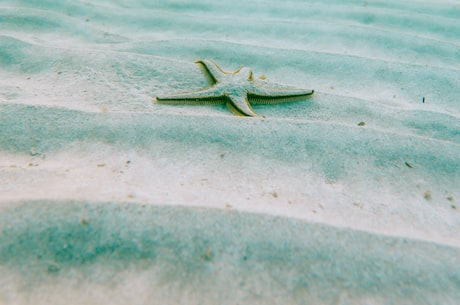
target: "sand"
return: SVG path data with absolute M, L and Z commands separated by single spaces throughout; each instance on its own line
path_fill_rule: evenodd
M 0 304 L 58 304 L 72 296 L 76 304 L 125 303 L 128 298 L 134 304 L 346 304 L 454 304 L 460 297 L 460 237 L 460 62 L 460 4 L 455 1 L 352 1 L 220 2 L 206 1 L 151 2 L 138 0 L 85 2 L 3 1 L 0 5 L 0 281 Z M 229 72 L 242 65 L 251 67 L 257 77 L 264 75 L 268 81 L 316 91 L 311 98 L 287 104 L 253 106 L 264 118 L 235 117 L 225 106 L 160 105 L 153 103 L 154 96 L 205 88 L 210 83 L 194 60 L 211 58 Z

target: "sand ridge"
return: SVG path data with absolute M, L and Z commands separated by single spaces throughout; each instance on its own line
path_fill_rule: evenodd
M 386 257 L 387 248 L 366 258 L 371 276 L 382 274 L 380 281 L 357 280 L 349 290 L 342 284 L 321 279 L 303 281 L 300 273 L 271 269 L 263 264 L 245 274 L 244 262 L 200 265 L 211 274 L 225 272 L 243 272 L 254 294 L 238 294 L 234 284 L 227 295 L 212 294 L 212 302 L 229 295 L 256 305 L 269 287 L 285 287 L 270 299 L 273 304 L 284 304 L 280 295 L 289 295 L 294 303 L 304 304 L 298 283 L 309 283 L 312 301 L 345 304 L 454 304 L 458 296 L 458 269 L 454 258 L 460 245 L 460 103 L 460 46 L 459 5 L 457 1 L 269 1 L 123 1 L 56 1 L 4 0 L 0 5 L 0 206 L 3 216 L 19 225 L 21 213 L 8 208 L 23 205 L 49 220 L 31 218 L 10 232 L 13 225 L 2 223 L 1 237 L 14 244 L 17 230 L 38 226 L 46 233 L 34 232 L 36 239 L 48 238 L 53 230 L 78 241 L 80 226 L 71 225 L 61 232 L 46 215 L 49 205 L 56 207 L 61 225 L 80 206 L 97 206 L 119 220 L 112 209 L 126 209 L 131 222 L 141 207 L 168 209 L 165 215 L 199 214 L 202 208 L 209 208 L 210 219 L 226 219 L 227 215 L 242 215 L 239 221 L 230 216 L 227 225 L 248 219 L 270 224 L 272 217 L 282 216 L 286 237 L 301 248 L 288 244 L 286 249 L 304 249 L 295 253 L 294 261 L 302 261 L 305 248 L 296 230 L 309 234 L 326 226 L 328 234 L 312 235 L 311 240 L 329 249 L 322 241 L 347 234 L 350 248 L 339 242 L 335 246 L 346 248 L 344 252 L 362 258 L 368 244 L 379 249 L 382 240 L 398 240 L 397 255 Z M 174 106 L 153 104 L 154 96 L 209 87 L 209 82 L 194 61 L 208 58 L 214 60 L 226 71 L 233 71 L 244 64 L 269 82 L 316 90 L 309 100 L 292 103 L 254 106 L 266 118 L 252 119 L 235 117 L 222 106 Z M 191 299 L 203 305 L 200 293 L 212 286 L 187 285 L 180 270 L 164 279 L 170 290 L 151 280 L 155 267 L 137 278 L 139 270 L 123 264 L 115 273 L 124 293 L 128 288 L 139 292 L 138 304 L 147 304 L 150 289 L 161 296 L 162 304 L 177 304 Z M 112 287 L 106 277 L 99 281 L 93 295 L 79 293 L 92 289 L 83 270 L 101 265 L 89 264 L 60 270 L 52 263 L 46 289 L 51 295 L 61 288 L 71 294 L 88 296 L 82 303 L 100 302 Z M 7 266 L 0 264 L 0 280 L 13 293 L 0 301 L 8 303 L 30 303 L 30 294 L 16 294 L 10 280 L 20 284 L 23 275 L 20 263 Z M 274 256 L 285 245 L 274 227 L 272 241 L 258 235 L 243 242 L 257 244 L 260 256 Z M 346 269 L 346 256 L 328 256 L 319 271 L 323 275 Z M 403 279 L 409 281 L 410 294 L 378 294 L 375 283 L 385 283 L 388 293 Z M 82 276 L 81 287 L 70 279 L 56 290 L 58 280 L 74 270 Z M 93 232 L 121 232 L 107 221 Z M 406 260 L 399 274 L 397 266 L 406 253 L 414 253 L 414 261 Z M 270 273 L 280 275 L 282 285 L 264 281 Z M 205 235 L 213 246 L 221 242 L 218 234 Z M 173 250 L 190 254 L 190 245 L 182 243 Z M 374 273 L 373 259 L 390 271 Z M 193 264 L 196 260 L 173 255 L 171 266 L 180 259 Z M 197 230 L 214 226 L 185 222 Z M 111 265 L 108 271 L 101 267 L 99 275 L 114 274 Z M 410 269 L 426 274 L 423 282 Z M 441 294 L 440 277 L 449 288 Z M 58 249 L 44 261 L 63 253 Z M 283 260 L 277 266 L 294 266 Z M 228 239 L 237 244 L 237 239 L 229 233 Z M 360 269 L 360 276 L 365 277 L 367 268 Z M 431 275 L 422 268 L 430 265 Z M 47 304 L 45 291 L 40 299 Z M 38 267 L 44 262 L 33 258 Z M 335 257 L 344 264 L 334 265 Z M 435 262 L 440 254 L 445 261 Z M 442 277 L 447 269 L 451 277 Z M 226 281 L 217 281 L 222 289 Z

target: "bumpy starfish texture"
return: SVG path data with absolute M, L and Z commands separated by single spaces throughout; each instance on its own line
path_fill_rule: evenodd
M 192 92 L 180 93 L 156 98 L 156 103 L 169 104 L 226 104 L 229 109 L 237 115 L 254 117 L 259 115 L 255 113 L 250 104 L 267 104 L 285 102 L 302 99 L 313 94 L 315 90 L 297 89 L 279 85 L 269 84 L 262 80 L 255 79 L 251 69 L 246 67 L 241 67 L 233 72 L 224 72 L 217 64 L 210 60 L 200 60 L 195 63 L 201 64 L 213 83 L 210 88 Z

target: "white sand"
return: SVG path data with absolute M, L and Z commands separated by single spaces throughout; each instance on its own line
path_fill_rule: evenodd
M 9 207 L 36 200 L 65 204 L 70 200 L 216 208 L 282 216 L 304 220 L 308 224 L 327 224 L 340 231 L 358 230 L 374 234 L 430 243 L 459 252 L 460 212 L 460 8 L 459 1 L 346 1 L 229 2 L 188 1 L 68 1 L 6 1 L 0 3 L 0 204 Z M 152 104 L 154 96 L 203 88 L 209 85 L 201 70 L 192 62 L 201 58 L 213 59 L 229 72 L 243 65 L 251 67 L 257 76 L 265 74 L 269 81 L 316 90 L 309 100 L 281 105 L 254 107 L 265 119 L 236 117 L 223 106 L 175 106 Z M 381 304 L 375 300 L 368 304 Z

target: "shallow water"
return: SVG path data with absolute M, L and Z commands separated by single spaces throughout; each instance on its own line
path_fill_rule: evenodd
M 193 1 L 59 1 L 7 0 L 0 2 L 0 199 L 1 219 L 0 304 L 60 303 L 73 297 L 80 304 L 133 302 L 139 304 L 216 304 L 228 299 L 228 304 L 305 304 L 307 298 L 311 304 L 453 304 L 459 296 L 458 258 L 460 222 L 460 62 L 460 4 L 456 1 L 332 1 Z M 264 118 L 247 119 L 234 116 L 225 106 L 160 105 L 153 103 L 154 96 L 206 88 L 211 84 L 194 61 L 204 58 L 213 59 L 227 72 L 244 65 L 252 68 L 256 77 L 263 76 L 270 82 L 316 90 L 311 98 L 290 104 L 253 106 Z M 89 222 L 82 221 L 86 212 L 92 215 Z
M 132 304 L 233 304 L 242 301 L 252 304 L 329 304 L 333 303 L 372 304 L 454 304 L 460 295 L 460 253 L 458 249 L 419 241 L 376 235 L 284 218 L 210 209 L 90 202 L 39 202 L 15 203 L 3 209 L 0 218 L 1 241 L 0 298 L 1 303 L 19 304 L 31 299 L 37 304 L 56 304 L 70 298 L 74 304 L 95 303 L 95 299 L 83 292 L 101 290 L 105 295 L 101 301 L 117 305 L 128 301 Z

